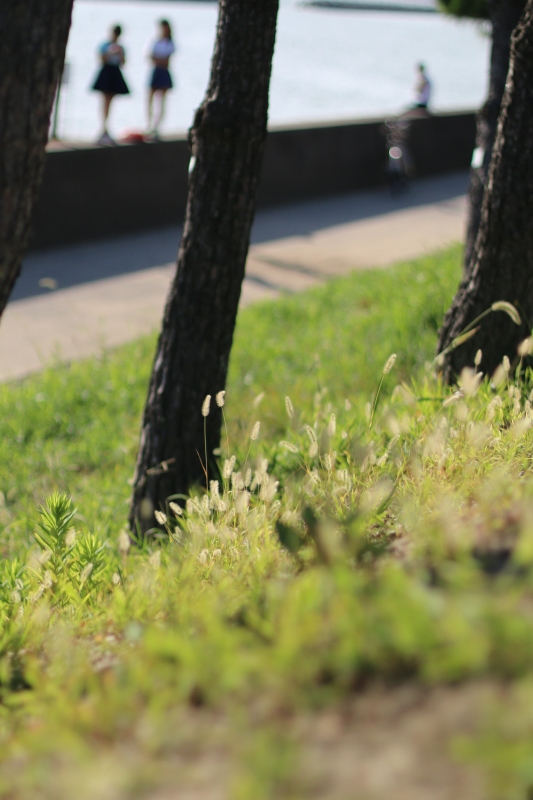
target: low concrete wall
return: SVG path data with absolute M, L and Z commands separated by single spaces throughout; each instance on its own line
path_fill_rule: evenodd
M 186 139 L 153 144 L 124 145 L 114 148 L 90 148 L 48 151 L 43 179 L 34 214 L 32 249 L 51 247 L 113 236 L 176 223 L 183 218 L 187 194 L 187 173 L 190 154 Z
M 34 213 L 32 249 L 37 249 L 79 242 L 174 224 L 183 219 L 187 193 L 187 172 L 190 155 L 187 140 L 183 137 L 158 143 L 127 145 L 111 148 L 88 147 L 48 151 L 43 182 Z M 370 120 L 294 127 L 290 129 L 271 128 L 268 135 L 257 204 L 262 207 L 375 187 L 386 183 L 387 154 L 383 132 L 383 120 Z M 475 118 L 472 112 L 442 114 L 413 119 L 410 126 L 408 144 L 418 177 L 467 168 L 470 162 L 475 136 Z

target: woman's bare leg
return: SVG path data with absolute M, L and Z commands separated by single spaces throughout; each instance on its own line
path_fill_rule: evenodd
M 158 90 L 157 94 L 158 96 L 158 105 L 154 120 L 154 131 L 157 132 L 164 116 L 167 89 L 162 90 Z
M 153 104 L 155 91 L 154 89 L 150 89 L 148 96 L 148 107 L 147 105 L 148 113 L 148 132 L 152 131 Z
M 114 96 L 110 94 L 104 94 L 103 96 L 102 119 L 103 117 L 103 133 L 106 134 L 107 132 L 107 122 L 109 115 L 111 102 Z

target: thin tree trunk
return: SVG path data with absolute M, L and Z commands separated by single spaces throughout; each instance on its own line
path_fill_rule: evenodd
M 472 366 L 477 349 L 482 349 L 481 371 L 490 375 L 506 354 L 511 360 L 516 356 L 516 345 L 530 332 L 533 319 L 533 18 L 533 0 L 527 0 L 526 9 L 512 37 L 510 68 L 500 115 L 475 249 L 474 263 L 469 277 L 463 282 L 445 319 L 440 334 L 438 351 L 443 352 L 464 329 L 494 303 L 502 300 L 512 302 L 521 313 L 523 324 L 518 326 L 502 311 L 493 312 L 482 320 L 478 332 L 466 342 L 447 354 L 444 360 L 443 372 L 445 379 L 452 382 L 464 366 Z
M 145 408 L 130 511 L 131 529 L 145 532 L 153 523 L 153 509 L 162 509 L 170 495 L 185 494 L 192 485 L 206 482 L 205 469 L 212 479 L 216 474 L 213 452 L 220 444 L 221 415 L 213 397 L 224 388 L 248 249 L 267 126 L 268 94 L 279 0 L 220 0 L 217 36 L 208 89 L 190 133 L 193 158 L 184 232 L 178 256 L 177 272 L 168 296 Z M 200 410 L 207 394 L 213 396 L 210 414 L 204 418 Z
M 0 0 L 0 296 L 0 317 L 20 271 L 22 256 L 28 243 L 32 211 L 43 170 L 50 116 L 56 88 L 62 69 L 70 24 L 73 0 Z
M 489 85 L 487 100 L 479 111 L 477 119 L 476 154 L 482 158 L 479 165 L 473 164 L 471 168 L 467 202 L 467 224 L 465 240 L 464 261 L 465 276 L 469 274 L 472 264 L 474 245 L 479 227 L 484 189 L 486 185 L 497 125 L 509 67 L 511 35 L 517 24 L 525 5 L 525 0 L 488 0 L 488 14 L 492 29 L 492 43 L 490 60 Z

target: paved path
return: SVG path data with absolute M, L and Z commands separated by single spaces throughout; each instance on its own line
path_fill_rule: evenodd
M 0 324 L 0 381 L 18 379 L 52 362 L 81 358 L 124 343 L 159 327 L 166 293 L 172 276 L 181 230 L 177 228 L 30 255 Z M 359 269 L 385 266 L 400 259 L 408 259 L 436 250 L 462 238 L 467 174 L 456 174 L 418 181 L 400 199 L 392 199 L 385 189 L 300 204 L 259 212 L 256 218 L 241 301 L 243 305 L 283 293 L 299 291 L 331 277 Z

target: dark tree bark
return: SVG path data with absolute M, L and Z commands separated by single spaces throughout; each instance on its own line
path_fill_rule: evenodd
M 177 272 L 168 296 L 145 408 L 130 511 L 131 530 L 145 532 L 153 523 L 153 509 L 163 509 L 168 496 L 187 492 L 192 485 L 205 482 L 204 466 L 208 467 L 210 479 L 217 476 L 212 453 L 220 444 L 221 413 L 214 401 L 216 393 L 224 389 L 248 247 L 267 126 L 269 86 L 279 0 L 220 0 L 216 43 L 207 93 L 195 116 L 190 135 L 193 158 L 184 232 L 178 256 Z M 200 410 L 207 394 L 214 396 L 206 423 L 208 465 L 204 465 L 204 419 Z
M 500 110 L 509 67 L 511 35 L 517 24 L 525 5 L 525 0 L 487 0 L 487 12 L 492 28 L 492 45 L 491 49 L 488 96 L 477 117 L 476 152 L 482 159 L 480 164 L 471 167 L 467 201 L 467 220 L 464 255 L 464 263 L 465 275 L 469 274 L 472 264 L 474 246 L 480 222 L 483 195 L 486 184 Z
M 22 256 L 28 242 L 32 209 L 43 171 L 50 116 L 56 88 L 62 69 L 70 24 L 73 0 L 0 0 L 0 278 L 0 317 L 20 271 Z
M 440 331 L 438 351 L 442 353 L 462 331 L 495 302 L 506 301 L 513 303 L 521 313 L 523 324 L 518 326 L 502 311 L 493 312 L 482 320 L 477 334 L 445 356 L 443 370 L 444 378 L 451 383 L 464 366 L 472 366 L 476 351 L 481 348 L 483 355 L 480 368 L 485 374 L 491 374 L 506 354 L 512 360 L 516 355 L 517 344 L 530 332 L 533 319 L 533 15 L 533 0 L 527 0 L 525 11 L 512 37 L 510 66 L 482 208 L 481 219 L 475 246 L 472 270 L 462 283 Z

